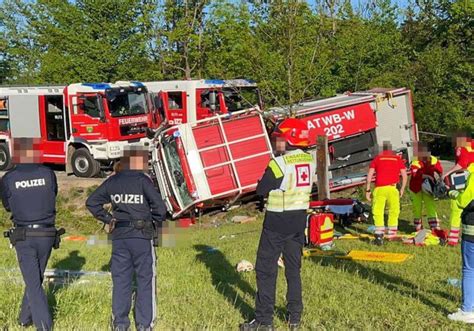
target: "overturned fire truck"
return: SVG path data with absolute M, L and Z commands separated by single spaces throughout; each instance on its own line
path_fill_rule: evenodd
M 154 106 L 152 112 L 150 126 L 153 130 L 159 127 L 176 125 L 195 121 L 221 114 L 229 114 L 258 106 L 262 110 L 262 103 L 259 91 L 255 82 L 246 79 L 224 80 L 212 79 L 214 80 L 185 80 L 165 81 L 143 82 L 149 92 Z
M 98 174 L 102 167 L 110 167 L 114 161 L 120 157 L 124 146 L 132 144 L 144 146 L 150 143 L 146 136 L 150 103 L 145 86 L 138 82 L 118 82 L 114 84 L 102 83 L 93 84 L 81 83 L 62 86 L 0 87 L 0 170 L 6 170 L 11 167 L 11 140 L 15 137 L 39 138 L 42 150 L 41 163 L 66 165 L 66 171 L 80 177 L 92 177 Z
M 329 154 L 330 186 L 332 190 L 343 189 L 363 183 L 369 162 L 377 155 L 377 146 L 384 141 L 390 141 L 395 149 L 409 162 L 412 154 L 412 147 L 418 136 L 412 105 L 411 92 L 406 88 L 399 89 L 376 89 L 362 92 L 348 93 L 330 98 L 307 102 L 286 108 L 273 108 L 263 112 L 258 107 L 237 111 L 221 113 L 165 128 L 157 133 L 155 147 L 152 153 L 152 165 L 154 177 L 166 203 L 169 212 L 174 218 L 181 217 L 209 208 L 219 206 L 227 208 L 244 197 L 254 193 L 256 186 L 273 154 L 273 149 L 269 137 L 269 128 L 290 115 L 307 121 L 310 135 L 327 135 L 329 142 Z

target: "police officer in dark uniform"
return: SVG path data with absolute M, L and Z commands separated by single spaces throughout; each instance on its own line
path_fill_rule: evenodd
M 275 301 L 276 282 L 278 271 L 278 258 L 283 255 L 287 285 L 287 308 L 289 328 L 295 331 L 299 326 L 303 309 L 301 279 L 300 274 L 302 249 L 305 239 L 304 234 L 315 168 L 315 163 L 312 156 L 300 149 L 309 146 L 308 129 L 305 123 L 299 120 L 291 118 L 283 121 L 272 136 L 276 136 L 276 149 L 283 154 L 272 159 L 257 187 L 256 194 L 262 197 L 268 197 L 262 233 L 260 239 L 257 255 L 256 267 L 257 289 L 255 319 L 251 322 L 242 324 L 240 328 L 243 331 L 257 330 L 266 331 L 273 330 L 273 317 Z
M 60 234 L 64 233 L 64 229 L 56 230 L 55 225 L 56 210 L 55 205 L 56 196 L 58 191 L 56 177 L 52 170 L 39 164 L 40 151 L 37 139 L 29 138 L 15 138 L 13 145 L 13 159 L 16 166 L 4 175 L 1 182 L 2 203 L 6 210 L 11 212 L 14 227 L 5 233 L 16 250 L 20 268 L 26 286 L 19 316 L 19 325 L 24 326 L 34 325 L 38 330 L 52 330 L 52 319 L 48 306 L 47 298 L 42 286 L 44 272 L 53 247 L 58 248 Z
M 106 224 L 112 237 L 112 248 L 111 269 L 113 284 L 112 307 L 112 322 L 114 330 L 128 330 L 130 326 L 129 314 L 132 300 L 132 281 L 135 272 L 137 285 L 135 308 L 134 314 L 137 330 L 151 330 L 156 315 L 155 296 L 155 254 L 153 239 L 158 222 L 164 221 L 166 216 L 166 209 L 160 194 L 154 186 L 152 180 L 143 172 L 148 164 L 148 152 L 140 149 L 124 150 L 124 157 L 120 160 L 121 167 L 120 171 L 110 177 L 91 194 L 86 203 L 87 208 L 98 219 Z M 102 206 L 108 203 L 112 203 L 112 215 Z

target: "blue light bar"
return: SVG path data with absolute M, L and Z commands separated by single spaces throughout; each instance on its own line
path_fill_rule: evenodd
M 203 81 L 207 84 L 218 85 L 222 85 L 226 82 L 224 80 L 214 79 L 211 79 Z
M 143 83 L 138 81 L 131 81 L 131 83 L 135 85 L 137 87 L 145 87 Z
M 83 86 L 92 87 L 93 89 L 100 90 L 104 90 L 111 87 L 110 84 L 104 83 L 84 83 L 82 84 Z

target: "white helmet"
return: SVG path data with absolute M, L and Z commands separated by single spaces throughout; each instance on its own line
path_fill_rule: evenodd
M 422 183 L 422 191 L 428 194 L 433 195 L 434 195 L 433 190 L 434 192 L 434 181 L 429 178 L 425 178 Z

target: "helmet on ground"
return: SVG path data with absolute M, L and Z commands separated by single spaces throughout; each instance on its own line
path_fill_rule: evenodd
M 430 195 L 434 195 L 434 182 L 433 180 L 429 178 L 425 178 L 422 183 L 422 191 Z
M 297 147 L 308 147 L 310 143 L 309 136 L 309 131 L 307 126 L 305 122 L 301 120 L 293 118 L 287 118 L 278 124 L 272 136 L 276 137 L 280 137 L 284 138 L 289 145 Z

